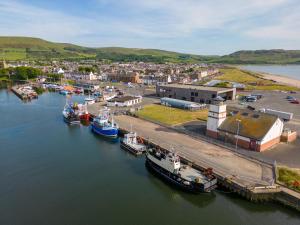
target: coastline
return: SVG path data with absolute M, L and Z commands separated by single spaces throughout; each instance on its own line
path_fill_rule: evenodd
M 295 87 L 300 88 L 300 80 L 295 79 L 280 75 L 273 74 L 262 72 L 256 72 L 261 75 L 262 75 L 264 79 L 275 81 L 277 83 L 281 84 Z

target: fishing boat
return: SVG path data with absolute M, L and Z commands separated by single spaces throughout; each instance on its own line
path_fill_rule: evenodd
M 121 140 L 120 145 L 122 149 L 126 150 L 135 155 L 141 155 L 146 152 L 146 147 L 142 142 L 142 140 L 138 138 L 136 132 L 131 132 L 126 134 L 125 134 L 123 139 Z
M 92 123 L 91 126 L 91 130 L 95 133 L 102 136 L 107 137 L 115 138 L 118 136 L 118 132 L 119 128 L 118 126 L 114 121 L 113 117 L 111 117 L 111 122 L 109 119 L 109 109 L 105 108 L 101 110 L 98 116 L 94 118 Z
M 78 104 L 78 107 L 77 108 L 80 119 L 81 120 L 85 121 L 89 121 L 90 119 L 90 113 L 88 111 L 87 107 L 87 103 L 83 104 Z
M 86 102 L 89 106 L 90 105 L 95 103 L 95 98 L 94 98 L 89 95 L 89 97 L 85 98 L 85 104 Z
M 72 104 L 68 103 L 68 101 L 67 101 L 65 106 L 64 107 L 62 114 L 63 114 L 64 121 L 69 124 L 79 124 L 80 122 L 80 118 L 77 110 L 75 109 L 74 108 Z
M 175 153 L 166 153 L 160 150 L 152 149 L 148 149 L 146 155 L 146 166 L 152 171 L 157 174 L 163 179 L 180 188 L 185 191 L 196 193 L 209 192 L 216 188 L 217 184 L 217 179 L 212 173 L 212 168 L 202 172 L 187 165 L 181 165 L 179 156 Z

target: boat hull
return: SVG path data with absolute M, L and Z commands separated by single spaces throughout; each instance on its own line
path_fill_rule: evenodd
M 75 125 L 76 124 L 80 124 L 80 119 L 78 118 L 69 118 L 63 117 L 65 122 L 68 124 Z
M 137 150 L 121 141 L 120 145 L 122 149 L 123 149 L 135 155 L 136 156 L 142 155 L 144 152 L 140 151 Z
M 102 136 L 107 137 L 116 138 L 118 135 L 118 130 L 117 128 L 105 129 L 104 129 L 97 127 L 93 124 L 91 126 L 91 130 L 95 133 Z
M 177 175 L 171 173 L 153 162 L 146 157 L 146 166 L 149 170 L 153 172 L 167 182 L 184 191 L 192 193 L 208 193 L 212 190 L 216 188 L 216 185 L 214 185 L 209 188 L 204 188 L 204 185 L 202 184 L 191 183 L 190 185 L 186 185 L 182 182 L 185 181 Z M 180 181 L 177 179 L 181 179 Z

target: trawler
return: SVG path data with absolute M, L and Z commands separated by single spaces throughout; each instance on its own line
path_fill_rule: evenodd
M 191 192 L 197 193 L 204 192 L 209 192 L 216 188 L 217 184 L 217 179 L 212 173 L 212 168 L 202 172 L 187 165 L 181 165 L 179 156 L 175 153 L 166 153 L 162 151 L 154 149 L 148 149 L 146 155 L 146 166 L 154 172 L 159 175 L 165 180 L 186 191 Z
M 91 125 L 91 130 L 95 133 L 102 136 L 108 137 L 115 138 L 118 136 L 118 132 L 119 128 L 117 124 L 114 121 L 113 117 L 112 117 L 110 122 L 109 117 L 109 110 L 108 108 L 104 108 L 102 111 L 101 109 L 99 115 L 95 118 L 94 119 Z
M 135 155 L 141 155 L 146 152 L 146 147 L 142 142 L 137 136 L 136 132 L 132 132 L 125 134 L 123 139 L 121 140 L 120 145 L 122 149 L 126 150 Z

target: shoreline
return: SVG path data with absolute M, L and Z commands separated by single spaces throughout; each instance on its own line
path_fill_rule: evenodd
M 257 73 L 263 77 L 265 79 L 275 81 L 276 83 L 286 85 L 295 87 L 300 88 L 300 80 L 295 79 L 287 77 L 281 75 L 273 74 L 262 72 L 255 72 Z
M 241 70 L 243 70 L 251 73 L 255 73 L 260 76 L 262 76 L 263 79 L 270 80 L 282 85 L 286 85 L 298 88 L 300 88 L 300 80 L 288 77 L 283 75 L 273 74 L 265 72 L 255 71 L 247 69 L 244 69 L 239 66 L 237 68 Z

